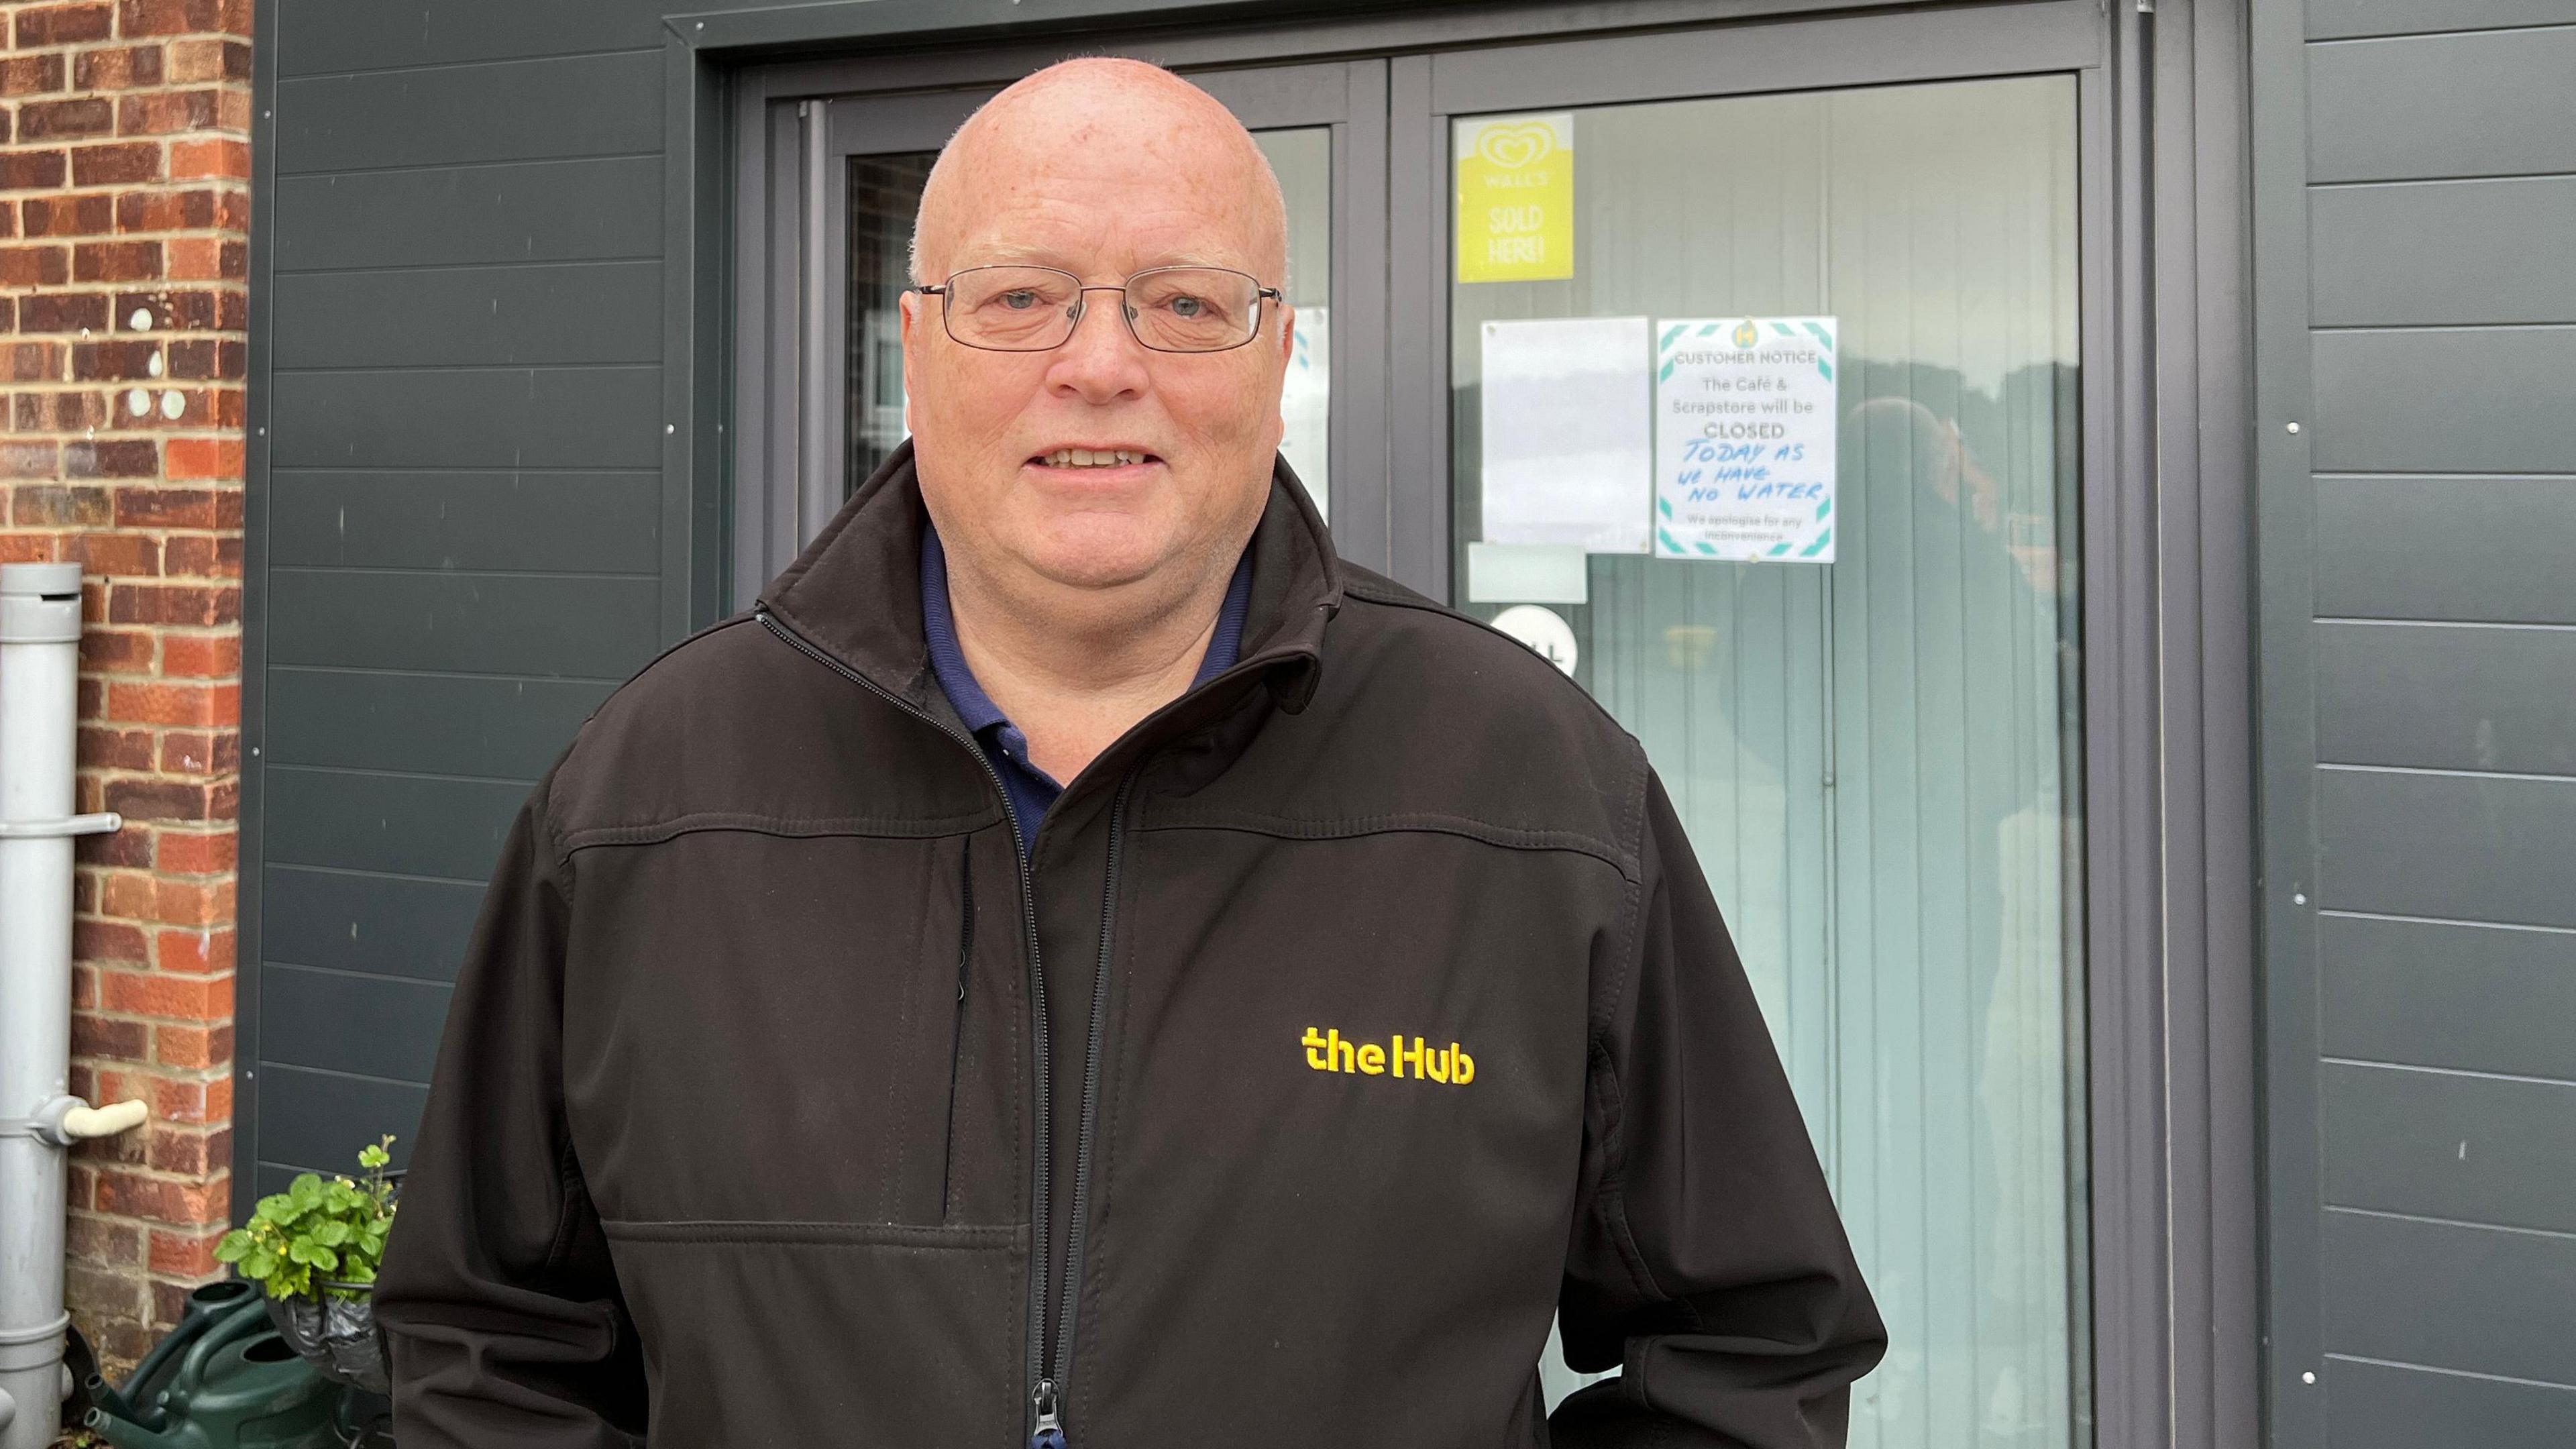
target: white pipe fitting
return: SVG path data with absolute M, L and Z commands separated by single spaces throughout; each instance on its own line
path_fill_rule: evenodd
M 0 565 L 0 1449 L 43 1449 L 53 1441 L 64 1389 L 64 1252 L 66 1149 L 73 1141 L 130 1129 L 148 1114 L 139 1100 L 97 1109 L 69 1093 L 73 836 L 121 828 L 114 813 L 73 816 L 81 577 L 77 563 Z

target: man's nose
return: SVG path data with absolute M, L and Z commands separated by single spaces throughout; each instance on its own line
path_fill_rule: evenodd
M 1143 392 L 1148 384 L 1144 351 L 1124 317 L 1125 296 L 1119 291 L 1087 293 L 1071 337 L 1057 350 L 1049 377 L 1050 386 L 1071 392 L 1089 403 L 1104 403 Z

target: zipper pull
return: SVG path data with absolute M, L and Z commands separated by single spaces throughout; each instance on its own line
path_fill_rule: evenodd
M 1036 1413 L 1036 1426 L 1030 1441 L 1030 1449 L 1066 1449 L 1066 1440 L 1058 1413 L 1057 1386 L 1051 1379 L 1041 1379 L 1033 1394 Z

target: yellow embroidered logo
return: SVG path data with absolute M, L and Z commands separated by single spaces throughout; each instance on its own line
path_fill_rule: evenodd
M 1444 1048 L 1429 1047 L 1421 1037 L 1413 1037 L 1409 1046 L 1401 1034 L 1392 1037 L 1388 1045 L 1344 1039 L 1336 1029 L 1319 1030 L 1311 1026 L 1305 1029 L 1300 1042 L 1311 1070 L 1403 1078 L 1409 1074 L 1415 1079 L 1463 1086 L 1474 1080 L 1476 1067 L 1473 1057 L 1455 1041 Z

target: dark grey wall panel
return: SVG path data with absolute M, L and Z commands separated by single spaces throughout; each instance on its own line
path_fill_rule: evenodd
M 662 158 L 649 156 L 278 178 L 271 231 L 278 273 L 328 268 L 533 262 L 656 256 L 660 247 Z
M 2553 28 L 2325 43 L 2308 46 L 2311 180 L 2333 182 L 2576 172 L 2576 24 Z M 2419 13 L 2437 16 L 2441 6 L 2419 3 Z
M 531 4 L 524 0 L 423 0 L 409 4 L 351 3 L 347 0 L 275 0 L 280 9 L 278 70 L 284 76 L 647 47 L 661 43 L 660 6 L 556 3 Z
M 2317 771 L 2318 901 L 2329 908 L 2396 915 L 2576 927 L 2576 781 L 2326 768 Z
M 262 966 L 261 1005 L 269 1063 L 423 1082 L 431 1075 L 452 989 L 443 984 L 270 963 Z
M 658 367 L 547 369 L 467 369 L 415 371 L 278 372 L 272 385 L 273 467 L 498 467 L 652 468 L 661 452 L 661 373 Z
M 2570 20 L 2566 0 L 2306 0 L 2307 34 L 2318 39 L 2472 30 L 2562 24 Z
M 662 149 L 662 55 L 658 49 L 282 81 L 277 88 L 277 169 L 282 174 L 653 152 Z
M 2576 629 L 2325 622 L 2315 631 L 2317 751 L 2327 762 L 2576 775 Z
M 2576 1393 L 2560 1388 L 2346 1360 L 2330 1360 L 2323 1376 L 2329 1442 L 2336 1449 L 2425 1449 L 2429 1446 L 2543 1446 L 2576 1444 Z
M 279 1190 L 295 1169 L 357 1175 L 356 1151 L 389 1131 L 399 1136 L 393 1152 L 395 1168 L 408 1165 L 409 1136 L 415 1129 L 428 1093 L 423 1085 L 286 1066 L 264 1066 L 260 1068 L 262 1192 Z
M 2328 915 L 2318 925 L 2320 1048 L 2326 1056 L 2576 1080 L 2576 940 L 2575 932 Z
M 2312 194 L 2312 319 L 2317 326 L 2576 322 L 2576 268 L 2544 238 L 2576 236 L 2576 176 L 2413 183 L 2326 188 Z
M 2550 472 L 2576 469 L 2576 407 L 2569 407 L 2570 379 L 2576 379 L 2576 327 L 2318 333 L 2314 338 L 2315 464 L 2320 471 Z
M 278 340 L 272 357 L 278 368 L 447 366 L 478 364 L 658 363 L 660 359 L 662 276 L 659 262 L 608 262 L 580 264 L 305 273 L 281 276 L 271 294 Z
M 2325 1341 L 2328 1352 L 2576 1385 L 2576 1335 L 2567 1331 L 2569 1304 L 2576 1303 L 2576 1238 L 2432 1223 L 2328 1211 L 2324 1221 L 2322 1304 Z M 2467 1445 L 2476 1441 L 2446 1438 L 2433 1443 Z
M 526 784 L 378 775 L 297 767 L 269 767 L 264 784 L 274 807 L 266 834 L 266 859 L 281 865 L 311 864 L 467 881 L 488 881 L 509 824 L 529 792 Z
M 590 714 L 616 688 L 608 683 L 280 668 L 269 673 L 267 758 L 271 763 L 535 779 L 550 766 Z
M 328 471 L 274 470 L 270 493 L 270 560 L 273 565 L 646 573 L 659 566 L 660 478 L 652 473 Z
M 2576 1084 L 2506 1079 L 2430 1070 L 2328 1063 L 2320 1070 L 2325 1200 L 2334 1206 L 2567 1233 L 2576 1228 Z
M 443 982 L 453 982 L 486 891 L 483 881 L 433 881 L 345 871 L 273 865 L 262 871 L 261 953 L 269 960 Z
M 622 679 L 651 659 L 661 645 L 655 608 L 659 581 L 649 578 L 279 569 L 271 573 L 270 665 L 304 665 Z
M 2570 539 L 2576 538 L 2576 477 L 2511 478 L 2387 476 L 2316 479 L 2316 610 L 2319 615 L 2551 624 L 2576 623 L 2576 590 L 2564 580 Z

